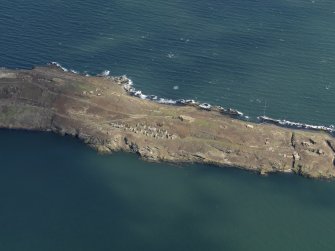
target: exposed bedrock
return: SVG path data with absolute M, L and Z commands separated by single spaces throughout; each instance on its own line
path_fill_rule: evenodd
M 126 151 L 136 153 L 145 159 L 153 161 L 186 162 L 195 162 L 242 168 L 258 172 L 264 174 L 274 172 L 291 172 L 313 178 L 335 178 L 335 141 L 333 137 L 324 132 L 289 129 L 268 124 L 259 124 L 247 122 L 232 118 L 217 111 L 207 111 L 191 105 L 177 106 L 161 104 L 129 95 L 125 88 L 126 80 L 122 78 L 88 77 L 66 72 L 54 66 L 35 68 L 31 70 L 0 70 L 0 127 L 31 130 L 52 131 L 63 135 L 67 134 L 76 137 L 101 152 Z

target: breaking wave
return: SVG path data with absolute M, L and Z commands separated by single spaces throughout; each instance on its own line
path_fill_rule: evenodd
M 95 76 L 108 78 L 113 80 L 119 84 L 122 85 L 126 92 L 133 96 L 146 100 L 150 100 L 161 104 L 174 105 L 188 105 L 197 107 L 204 110 L 211 111 L 211 110 L 215 111 L 245 120 L 250 120 L 250 117 L 235 109 L 229 108 L 227 109 L 220 106 L 213 106 L 208 103 L 201 103 L 195 100 L 191 99 L 180 99 L 176 100 L 159 97 L 155 95 L 149 95 L 143 94 L 141 90 L 138 90 L 133 87 L 133 81 L 125 75 L 116 77 L 110 75 L 110 70 L 105 70 L 101 73 Z M 327 132 L 335 136 L 335 126 L 333 125 L 328 126 L 320 125 L 313 125 L 285 120 L 276 119 L 266 116 L 257 116 L 257 122 L 269 123 L 274 124 L 285 127 L 297 129 L 303 129 L 323 131 Z M 77 71 L 73 70 L 69 70 L 57 62 L 51 62 L 47 64 L 59 67 L 62 71 L 85 76 L 90 76 L 88 73 L 82 74 Z
M 68 69 L 64 67 L 60 64 L 57 62 L 53 62 L 55 61 L 48 63 L 48 65 L 53 65 L 59 68 L 65 72 L 66 72 L 70 71 Z
M 257 119 L 263 122 L 266 122 L 287 127 L 302 129 L 318 130 L 325 131 L 330 132 L 328 133 L 334 134 L 335 132 L 335 126 L 333 125 L 328 126 L 318 125 L 313 125 L 296 122 L 291 122 L 293 121 L 275 119 L 265 116 L 259 116 Z

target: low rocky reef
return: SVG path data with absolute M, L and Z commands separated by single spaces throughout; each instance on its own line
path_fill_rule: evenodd
M 189 162 L 206 163 L 224 167 L 227 166 L 250 170 L 264 174 L 276 172 L 294 173 L 313 178 L 335 178 L 335 140 L 332 135 L 334 127 L 319 127 L 262 117 L 258 120 L 268 123 L 256 123 L 244 120 L 244 115 L 239 111 L 190 100 L 169 100 L 150 95 L 146 95 L 134 88 L 131 80 L 124 76 L 118 77 L 109 76 L 109 72 L 105 72 L 98 76 L 87 76 L 78 74 L 55 63 L 48 66 L 35 68 L 31 70 L 18 70 L 0 69 L 0 127 L 31 130 L 47 131 L 75 136 L 100 152 L 107 153 L 118 151 L 135 152 L 144 159 L 152 161 L 165 161 L 177 163 Z

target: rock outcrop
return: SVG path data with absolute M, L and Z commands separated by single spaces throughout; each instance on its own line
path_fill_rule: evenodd
M 76 137 L 101 152 L 124 151 L 136 153 L 145 159 L 153 161 L 190 162 L 208 163 L 220 166 L 231 166 L 251 170 L 264 174 L 274 172 L 292 172 L 312 178 L 335 178 L 335 141 L 333 137 L 324 132 L 289 129 L 268 124 L 260 124 L 242 121 L 216 111 L 208 111 L 192 105 L 175 106 L 162 104 L 132 96 L 125 89 L 126 79 L 122 78 L 94 77 L 87 77 L 64 71 L 54 66 L 35 68 L 31 70 L 0 70 L 0 127 L 31 130 L 50 131 L 61 134 L 67 134 Z

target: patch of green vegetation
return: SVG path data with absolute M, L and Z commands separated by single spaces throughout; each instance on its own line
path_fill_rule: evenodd
M 77 81 L 73 87 L 73 90 L 79 91 L 83 92 L 81 91 L 85 91 L 89 92 L 90 91 L 94 91 L 94 87 L 93 89 L 92 86 L 90 86 L 84 83 L 78 82 Z
M 202 127 L 209 127 L 211 126 L 211 122 L 207 120 L 201 119 L 196 119 L 194 122 L 195 125 Z
M 164 116 L 178 117 L 179 115 L 179 113 L 177 109 L 161 109 L 160 112 L 161 110 L 161 115 Z
M 3 107 L 2 108 L 0 114 L 0 119 L 5 121 L 6 120 L 13 118 L 18 113 L 20 109 L 18 107 L 10 106 L 5 106 Z
M 5 106 L 1 107 L 0 112 L 0 121 L 5 122 L 14 121 L 23 116 L 26 114 L 29 114 L 34 115 L 34 108 L 29 106 L 20 106 L 15 105 L 11 106 Z

